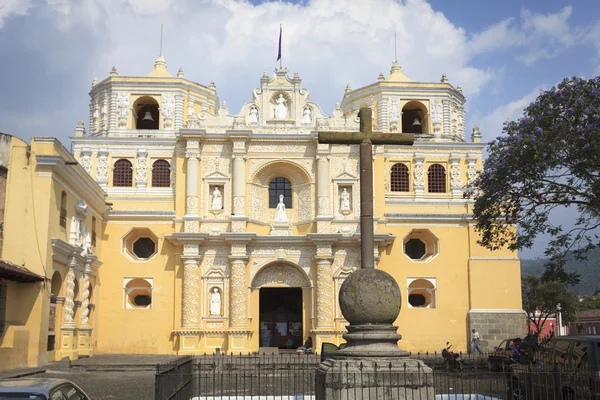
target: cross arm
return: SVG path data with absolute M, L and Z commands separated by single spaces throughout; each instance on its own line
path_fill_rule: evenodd
M 318 142 L 324 144 L 360 144 L 366 140 L 378 145 L 384 144 L 403 145 L 412 145 L 414 141 L 413 134 L 395 133 L 386 133 L 374 132 L 370 135 L 361 132 L 357 133 L 345 132 L 318 132 Z

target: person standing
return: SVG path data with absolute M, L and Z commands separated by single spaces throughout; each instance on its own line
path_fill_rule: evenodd
M 472 339 L 473 345 L 472 349 L 471 354 L 474 354 L 476 350 L 480 353 L 478 354 L 483 354 L 483 352 L 480 346 L 479 345 L 480 336 L 478 332 L 474 329 L 472 329 Z

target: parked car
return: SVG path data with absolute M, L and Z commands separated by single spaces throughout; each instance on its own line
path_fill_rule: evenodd
M 321 356 L 320 358 L 321 362 L 330 357 L 337 350 L 345 348 L 348 345 L 345 343 L 343 343 L 338 346 L 332 343 L 327 342 L 323 342 L 321 348 Z
M 490 352 L 488 358 L 488 369 L 492 371 L 496 371 L 503 370 L 515 361 L 511 361 L 512 347 L 513 343 L 515 339 L 511 338 L 502 341 L 498 346 L 494 347 L 494 351 Z
M 600 336 L 572 336 L 554 337 L 548 343 L 532 353 L 528 364 L 513 364 L 509 370 L 509 383 L 510 393 L 509 398 L 513 399 L 532 398 L 552 398 L 573 400 L 578 399 L 593 399 L 600 400 Z
M 20 378 L 18 379 L 6 379 L 0 380 L 0 400 L 10 399 L 47 400 L 90 400 L 89 396 L 84 393 L 82 389 L 69 380 L 64 379 L 42 378 Z

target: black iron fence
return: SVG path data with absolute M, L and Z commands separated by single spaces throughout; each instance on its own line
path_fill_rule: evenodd
M 385 399 L 488 400 L 511 399 L 537 400 L 580 399 L 600 400 L 600 378 L 595 373 L 581 370 L 544 370 L 531 365 L 514 365 L 510 368 L 497 371 L 489 370 L 479 356 L 467 357 L 461 368 L 450 368 L 442 362 L 441 356 L 421 357 L 430 361 L 431 370 L 410 370 L 406 365 L 376 364 L 364 369 L 341 368 L 318 378 L 316 370 L 321 358 L 316 355 L 284 355 L 208 356 L 185 357 L 169 364 L 162 364 L 157 368 L 156 381 L 156 400 L 171 399 L 199 400 L 234 399 L 239 400 L 314 399 L 320 389 L 328 398 L 345 399 Z

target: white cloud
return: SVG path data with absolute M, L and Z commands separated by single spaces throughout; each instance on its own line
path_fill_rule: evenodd
M 3 25 L 5 20 L 10 17 L 14 15 L 25 15 L 32 6 L 32 0 L 0 0 L 0 29 Z
M 539 85 L 527 94 L 506 104 L 496 108 L 479 120 L 478 126 L 479 126 L 484 142 L 488 142 L 501 135 L 504 122 L 518 119 L 523 115 L 523 111 L 530 103 L 534 101 L 543 90 L 549 89 L 552 85 Z
M 578 27 L 569 21 L 572 13 L 572 6 L 567 6 L 554 13 L 534 13 L 526 9 L 521 10 L 520 19 L 509 18 L 492 25 L 481 32 L 472 35 L 470 42 L 471 50 L 475 53 L 486 53 L 513 48 L 518 49 L 517 58 L 525 64 L 530 65 L 542 59 L 551 59 L 556 57 L 566 49 L 592 39 L 592 35 L 586 32 L 586 28 Z
M 243 103 L 251 99 L 251 90 L 258 85 L 261 74 L 278 66 L 276 62 L 279 23 L 283 24 L 283 63 L 292 73 L 299 72 L 304 86 L 311 91 L 311 99 L 321 105 L 325 112 L 331 112 L 336 102 L 341 100 L 347 82 L 355 88 L 375 82 L 380 71 L 387 74 L 394 57 L 394 32 L 397 32 L 398 58 L 406 75 L 416 81 L 438 81 L 443 73 L 447 74 L 451 83 L 462 86 L 467 96 L 477 93 L 493 75 L 493 71 L 471 65 L 473 55 L 465 30 L 454 25 L 441 12 L 435 12 L 425 0 L 372 0 L 367 8 L 360 2 L 341 0 L 313 0 L 301 5 L 283 2 L 271 2 L 255 5 L 243 0 L 185 0 L 173 1 L 151 0 L 46 0 L 35 10 L 41 26 L 40 40 L 24 42 L 39 57 L 47 76 L 73 75 L 71 80 L 85 76 L 86 85 L 96 76 L 103 80 L 114 64 L 121 75 L 143 75 L 150 71 L 159 51 L 160 24 L 164 23 L 163 51 L 172 74 L 182 65 L 187 78 L 203 84 L 215 81 L 220 99 L 228 102 L 230 112 L 236 112 Z M 66 92 L 66 87 L 61 91 L 69 96 L 60 107 L 65 110 L 64 133 L 51 132 L 64 140 L 78 119 L 85 119 L 88 99 L 85 92 Z M 81 81 L 77 81 L 77 90 L 81 90 Z

